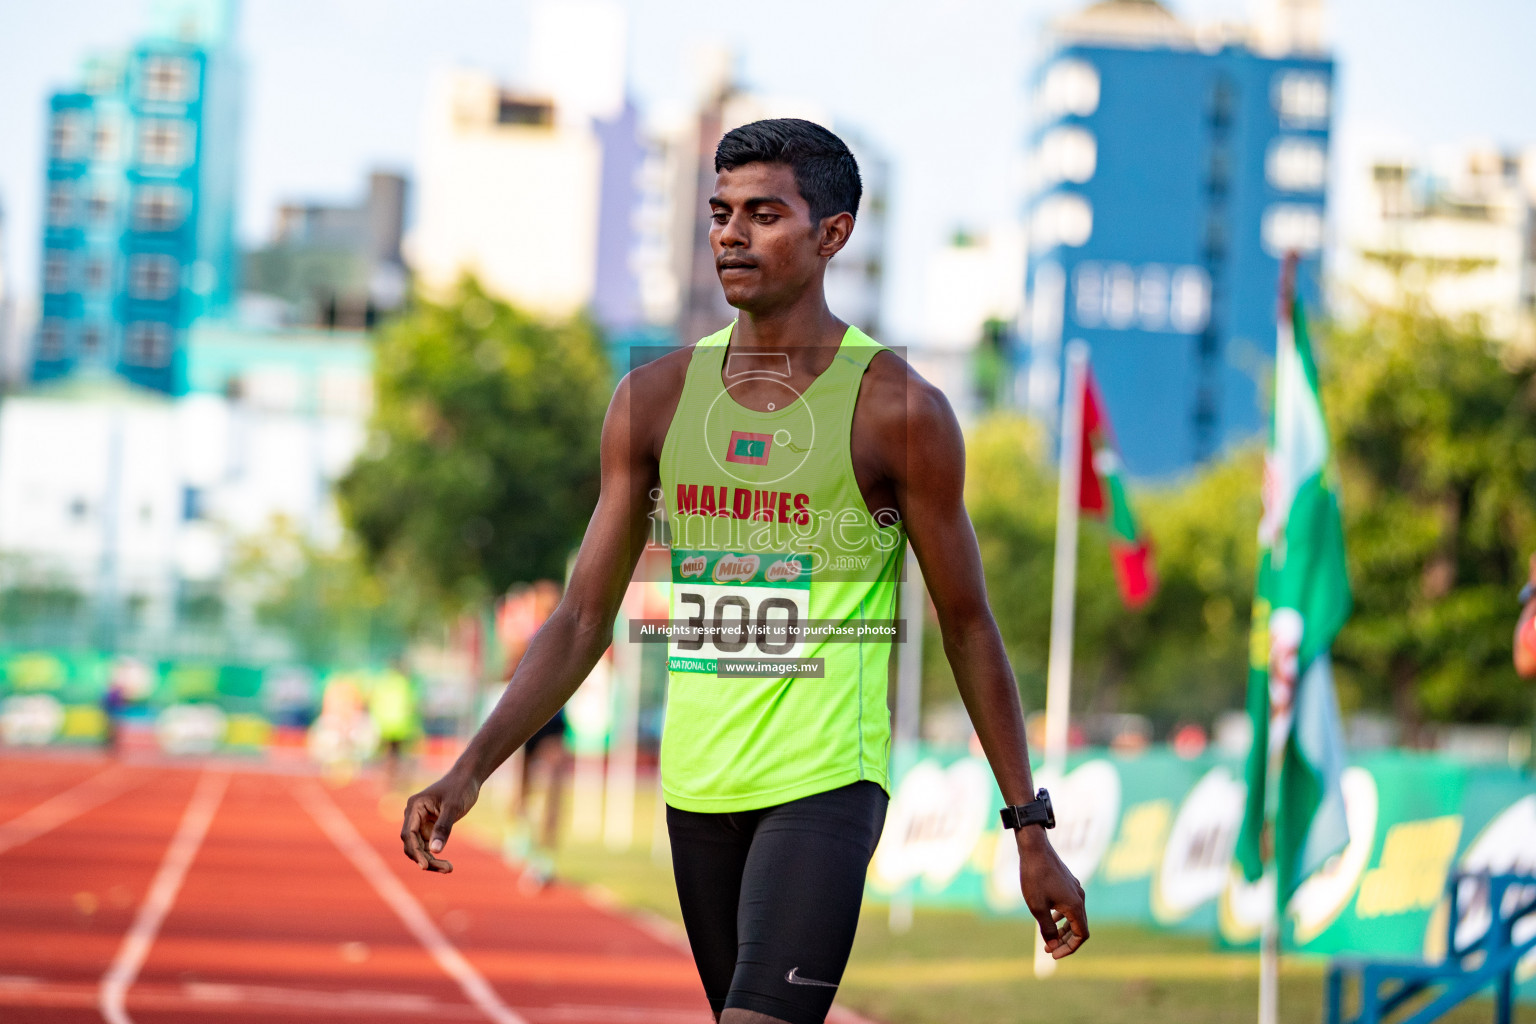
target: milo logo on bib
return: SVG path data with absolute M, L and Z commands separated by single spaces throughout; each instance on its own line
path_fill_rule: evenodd
M 800 630 L 809 622 L 811 569 L 808 553 L 766 553 L 674 550 L 669 668 L 672 672 L 716 673 L 718 657 L 766 657 L 791 659 L 800 657 L 805 645 Z
M 723 556 L 714 564 L 713 577 L 716 583 L 736 582 L 741 583 L 749 583 L 757 576 L 760 560 L 758 555 L 738 556 L 728 554 Z
M 787 582 L 796 580 L 804 570 L 804 565 L 799 558 L 793 559 L 780 559 L 768 567 L 764 574 L 766 582 Z

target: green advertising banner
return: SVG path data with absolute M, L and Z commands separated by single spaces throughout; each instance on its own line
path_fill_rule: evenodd
M 116 712 L 125 720 L 152 723 L 158 746 L 170 753 L 197 753 L 215 750 L 260 751 L 269 743 L 275 726 L 309 723 L 319 705 L 318 674 L 306 666 L 259 667 L 198 661 L 150 661 L 86 652 L 34 650 L 0 651 L 0 741 L 9 745 L 100 744 L 108 738 L 108 690 L 117 689 Z
M 1448 928 L 1446 882 L 1453 871 L 1536 874 L 1536 779 L 1526 772 L 1400 751 L 1361 756 L 1345 773 L 1343 783 L 1351 840 L 1347 848 L 1306 881 L 1292 900 L 1284 927 L 1285 948 L 1311 953 L 1440 958 Z M 1273 902 L 1273 879 L 1248 886 L 1232 862 L 1246 794 L 1241 762 L 1212 756 L 1184 759 L 1162 749 L 1129 758 L 1097 751 L 1077 755 L 1060 778 L 1037 770 L 1036 783 L 1050 789 L 1058 818 L 1051 842 L 1087 890 L 1089 918 L 1210 934 L 1228 948 L 1256 947 L 1262 915 Z M 1002 799 L 983 759 L 925 750 L 907 764 L 899 764 L 885 831 L 871 864 L 868 890 L 877 899 L 902 894 L 919 904 L 980 909 L 993 913 L 1028 916 L 1019 891 L 1017 849 L 995 816 Z M 1473 938 L 1487 928 L 1488 913 L 1475 878 L 1463 882 L 1458 937 Z M 1536 998 L 1535 954 L 1520 967 L 1521 997 Z M 1527 918 L 1516 930 L 1516 942 L 1536 933 L 1536 918 Z

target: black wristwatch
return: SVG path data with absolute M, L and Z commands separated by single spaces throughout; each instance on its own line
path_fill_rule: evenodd
M 1005 806 L 1000 813 L 1004 827 L 1015 830 L 1031 825 L 1039 824 L 1048 829 L 1054 828 L 1056 823 L 1050 796 L 1045 788 L 1040 788 L 1035 800 L 1027 804 Z

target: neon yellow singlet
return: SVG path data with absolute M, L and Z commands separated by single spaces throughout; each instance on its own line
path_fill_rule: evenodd
M 681 810 L 727 813 L 771 806 L 866 779 L 888 788 L 890 725 L 886 693 L 897 585 L 906 539 L 902 524 L 882 525 L 870 513 L 856 482 L 850 452 L 851 421 L 861 379 L 870 361 L 884 347 L 850 326 L 832 363 L 797 397 L 784 382 L 789 363 L 776 370 L 771 356 L 732 353 L 730 368 L 724 365 L 731 327 L 702 340 L 692 354 L 683 391 L 661 454 L 660 475 L 672 538 L 672 624 L 692 627 L 669 643 L 669 692 L 661 755 L 665 800 Z M 729 391 L 746 376 L 779 380 L 786 396 L 777 408 L 761 413 L 738 404 Z M 752 632 L 740 628 L 792 624 L 801 632 Z M 763 676 L 733 675 L 743 662 Z M 818 658 L 825 675 L 812 677 Z

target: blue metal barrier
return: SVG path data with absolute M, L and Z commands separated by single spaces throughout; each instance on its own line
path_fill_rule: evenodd
M 1536 913 L 1536 877 L 1518 875 L 1456 874 L 1448 882 L 1449 907 L 1445 960 L 1435 964 L 1398 961 L 1339 958 L 1330 964 L 1325 995 L 1325 1024 L 1381 1024 L 1393 1013 L 1424 992 L 1439 989 L 1432 999 L 1402 1018 L 1397 1024 L 1429 1024 L 1464 1000 L 1491 985 L 1496 989 L 1496 1024 L 1512 1024 L 1514 977 L 1519 960 L 1536 948 L 1536 933 L 1517 944 L 1513 936 L 1516 923 Z M 1480 936 L 1459 946 L 1456 932 L 1463 914 L 1462 884 L 1471 883 L 1470 901 L 1488 914 L 1489 924 Z M 1358 979 L 1359 1013 L 1347 1018 L 1342 1010 L 1346 984 L 1350 978 Z

